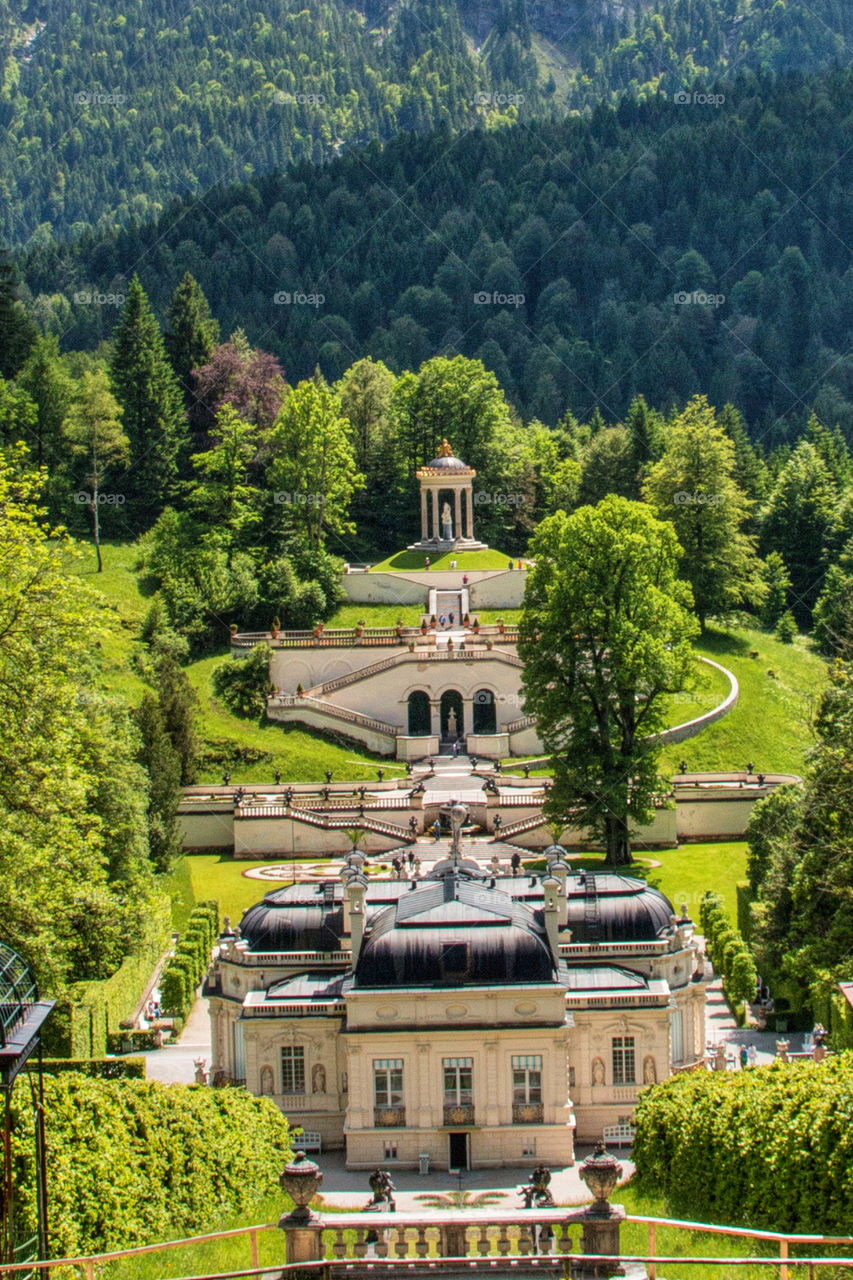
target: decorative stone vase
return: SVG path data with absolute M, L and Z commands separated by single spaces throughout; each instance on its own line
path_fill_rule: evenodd
M 596 1146 L 593 1156 L 587 1158 L 580 1167 L 579 1174 L 588 1187 L 593 1196 L 593 1202 L 588 1212 L 595 1215 L 609 1216 L 610 1212 L 609 1198 L 623 1173 L 623 1168 L 615 1158 L 607 1152 L 603 1142 L 599 1142 Z
M 294 1200 L 294 1209 L 289 1217 L 293 1219 L 308 1222 L 311 1217 L 309 1205 L 318 1192 L 324 1176 L 316 1164 L 308 1159 L 304 1152 L 297 1151 L 292 1162 L 285 1167 L 280 1176 L 279 1182 L 282 1188 Z

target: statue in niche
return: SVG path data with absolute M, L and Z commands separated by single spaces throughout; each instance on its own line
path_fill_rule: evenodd
M 447 723 L 447 729 L 448 737 L 453 738 L 457 737 L 457 719 L 455 710 L 452 706 L 448 712 Z
M 273 1073 L 272 1069 L 268 1064 L 262 1067 L 260 1075 L 260 1092 L 261 1096 L 272 1096 L 274 1092 L 274 1086 Z
M 442 507 L 441 512 L 441 534 L 442 540 L 449 541 L 453 540 L 453 531 L 451 507 L 449 503 L 445 502 Z
M 313 1068 L 312 1073 L 312 1092 L 316 1094 L 324 1094 L 326 1091 L 326 1075 L 325 1068 L 321 1063 L 317 1063 Z
M 602 1058 L 596 1056 L 592 1063 L 592 1082 L 594 1086 L 603 1086 L 606 1082 L 606 1076 L 604 1063 Z
M 648 1085 L 655 1084 L 657 1080 L 656 1073 L 656 1065 L 654 1057 L 649 1055 L 644 1058 L 643 1067 L 643 1077 L 644 1083 Z

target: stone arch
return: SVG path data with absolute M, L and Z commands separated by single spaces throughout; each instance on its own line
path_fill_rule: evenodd
M 441 694 L 440 705 L 440 732 L 442 740 L 453 740 L 463 737 L 464 715 L 463 695 L 456 689 L 447 689 Z M 451 733 L 451 710 L 455 719 L 455 728 Z
M 473 734 L 495 734 L 497 730 L 496 696 L 491 689 L 483 687 L 475 691 L 472 699 L 473 707 Z
M 407 731 L 410 736 L 426 736 L 430 734 L 431 728 L 431 708 L 429 696 L 423 689 L 416 689 L 409 693 L 407 700 L 408 713 L 407 722 Z

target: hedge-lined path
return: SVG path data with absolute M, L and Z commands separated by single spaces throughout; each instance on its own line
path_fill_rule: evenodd
M 165 1083 L 192 1083 L 195 1079 L 194 1059 L 204 1058 L 209 1072 L 212 1052 L 208 999 L 197 997 L 178 1042 L 158 1050 L 152 1050 L 140 1055 L 146 1059 L 146 1071 L 148 1078 Z
M 776 1058 L 776 1041 L 783 1039 L 789 1041 L 790 1053 L 800 1053 L 803 1048 L 804 1032 L 790 1032 L 761 1031 L 754 1027 L 739 1027 L 723 994 L 721 977 L 715 977 L 708 984 L 706 990 L 706 1040 L 709 1046 L 723 1041 L 732 1047 L 727 1052 L 727 1056 L 735 1055 L 735 1069 L 739 1068 L 738 1052 L 740 1045 L 755 1045 L 758 1064 L 765 1065 Z

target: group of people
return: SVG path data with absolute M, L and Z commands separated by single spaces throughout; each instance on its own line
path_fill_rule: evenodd
M 151 997 L 146 1004 L 145 1011 L 145 1018 L 150 1022 L 160 1018 L 162 1015 L 162 1010 L 159 999 Z
M 455 615 L 452 611 L 447 615 L 441 614 L 438 621 L 441 628 L 445 629 L 448 625 L 453 626 L 455 622 Z
M 420 877 L 421 865 L 421 860 L 410 849 L 405 859 L 398 855 L 392 860 L 392 864 L 395 874 L 398 879 L 404 878 L 408 871 L 415 878 Z

